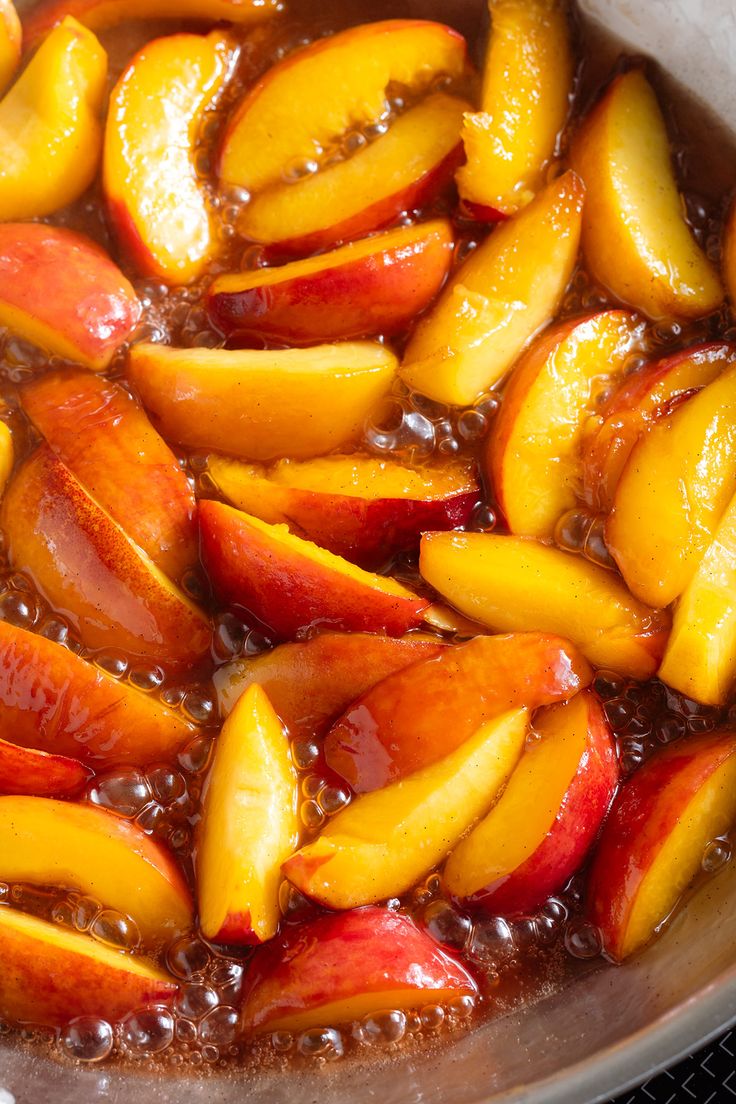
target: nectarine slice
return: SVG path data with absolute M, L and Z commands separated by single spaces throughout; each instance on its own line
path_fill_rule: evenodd
M 303 894 L 331 909 L 353 908 L 400 895 L 440 863 L 469 828 L 486 813 L 511 773 L 522 752 L 528 725 L 528 710 L 519 707 L 489 720 L 447 756 L 384 788 L 358 796 L 350 805 L 331 819 L 318 837 L 291 857 L 283 866 L 284 874 Z
M 92 771 L 83 765 L 79 760 L 56 754 L 50 754 L 40 750 L 27 748 L 0 738 L 0 794 L 66 797 L 77 795 L 92 775 Z
M 78 199 L 94 179 L 100 155 L 102 140 L 100 119 L 106 87 L 107 56 L 94 35 L 71 17 L 66 17 L 48 36 L 14 85 L 0 103 L 0 144 L 4 152 L 0 170 L 0 219 L 4 221 L 34 218 L 49 214 Z
M 633 595 L 651 605 L 666 606 L 681 594 L 692 577 L 733 494 L 736 481 L 736 405 L 734 401 L 736 363 L 668 416 L 651 425 L 632 451 L 617 486 L 613 509 L 606 524 L 606 542 Z
M 22 29 L 20 20 L 12 0 L 0 0 L 0 94 L 4 92 L 14 77 L 20 63 L 22 43 Z
M 142 409 L 119 384 L 68 368 L 46 374 L 21 390 L 22 407 L 58 457 L 100 505 L 170 578 L 178 580 L 198 562 L 194 495 L 176 457 L 152 426 Z
M 430 603 L 392 579 L 365 571 L 346 560 L 290 533 L 285 525 L 270 525 L 220 502 L 201 500 L 199 509 L 202 559 L 216 593 L 228 605 L 240 607 L 253 614 L 280 638 L 287 639 L 312 626 L 350 631 L 384 632 L 390 635 L 399 635 L 421 624 L 421 613 Z
M 605 826 L 590 874 L 587 896 L 589 917 L 601 930 L 605 953 L 619 961 L 639 950 L 655 935 L 699 870 L 707 844 L 728 830 L 736 817 L 736 738 L 731 731 L 684 740 L 658 752 L 623 785 Z
M 4 492 L 5 488 L 13 470 L 15 459 L 15 451 L 11 428 L 4 422 L 0 422 L 0 497 Z
M 261 686 L 252 685 L 242 694 L 223 726 L 218 739 L 203 798 L 202 818 L 198 828 L 196 859 L 200 927 L 206 938 L 221 943 L 247 945 L 265 942 L 275 935 L 280 922 L 279 893 L 282 863 L 293 853 L 299 842 L 298 778 L 291 758 L 287 734 Z
M 272 247 L 275 254 L 309 254 L 388 226 L 404 211 L 420 207 L 435 197 L 450 181 L 461 156 L 460 129 L 467 102 L 438 91 L 398 117 L 388 131 L 350 157 L 292 183 L 276 183 L 259 193 L 244 209 L 237 229 L 249 239 Z
M 395 355 L 380 343 L 345 343 L 301 350 L 237 351 L 168 348 L 157 344 L 134 346 L 130 353 L 129 376 L 165 438 L 195 447 L 214 448 L 246 459 L 266 461 L 286 456 L 301 459 L 320 455 L 353 441 L 360 433 L 366 416 L 386 393 L 393 380 L 397 363 Z
M 488 815 L 455 847 L 444 868 L 444 883 L 451 894 L 497 915 L 533 909 L 562 887 L 579 868 L 598 833 L 613 798 L 618 778 L 616 751 L 611 732 L 600 704 L 591 692 L 585 691 L 566 703 L 550 706 L 540 712 L 533 725 L 537 739 L 526 749 L 501 796 Z
M 617 298 L 654 319 L 700 317 L 717 309 L 723 299 L 723 289 L 716 271 L 696 241 L 685 219 L 673 167 L 669 136 L 656 96 L 642 71 L 636 68 L 617 77 L 604 97 L 588 117 L 573 143 L 570 163 L 586 184 L 586 199 L 583 221 L 583 251 L 592 274 Z
M 31 1024 L 59 1028 L 78 1015 L 114 1020 L 143 1005 L 166 1002 L 176 994 L 178 986 L 174 979 L 146 959 L 109 948 L 85 934 L 72 931 L 12 908 L 4 907 L 0 911 L 0 958 L 4 964 L 0 976 L 0 1016 L 18 1025 Z
M 154 946 L 170 941 L 191 928 L 193 920 L 191 897 L 183 875 L 169 853 L 137 825 L 103 808 L 40 797 L 0 796 L 0 878 L 6 881 L 74 889 L 90 895 L 104 904 L 132 916 L 145 943 Z
M 481 494 L 473 463 L 457 460 L 415 470 L 397 462 L 357 454 L 304 461 L 282 460 L 269 469 L 211 455 L 208 472 L 223 494 L 237 507 L 272 524 L 286 523 L 292 531 L 337 554 L 366 567 L 381 567 L 395 553 L 417 547 L 420 533 L 429 529 L 460 528 L 467 525 Z
M 323 341 L 394 333 L 406 327 L 427 306 L 440 289 L 452 264 L 454 241 L 450 222 L 440 219 L 395 229 L 348 244 L 328 253 L 278 266 L 218 276 L 208 291 L 207 305 L 210 318 L 223 333 L 242 339 L 257 336 L 291 345 L 308 345 Z
M 419 323 L 403 357 L 401 376 L 410 387 L 438 401 L 458 405 L 467 405 L 504 376 L 528 341 L 554 316 L 573 272 L 577 258 L 584 190 L 581 181 L 571 172 L 552 183 L 514 219 L 500 226 L 453 275 L 437 303 Z
M 727 223 L 723 246 L 723 260 L 724 274 L 726 287 L 732 306 L 736 307 L 736 203 L 733 203 Z
M 527 538 L 480 533 L 430 533 L 421 538 L 420 568 L 423 578 L 462 613 L 499 632 L 534 631 L 558 633 L 574 642 L 593 665 L 612 669 L 639 679 L 649 678 L 656 672 L 665 646 L 670 622 L 666 612 L 651 609 L 632 597 L 616 575 L 580 557 Z
M 217 100 L 231 71 L 235 53 L 233 41 L 220 31 L 207 36 L 180 34 L 151 41 L 135 56 L 113 90 L 105 135 L 103 176 L 108 211 L 118 239 L 139 271 L 178 284 L 188 284 L 199 275 L 217 249 L 217 238 L 206 195 L 194 164 L 196 144 L 206 112 Z
M 563 323 L 544 334 L 515 365 L 499 414 L 493 424 L 486 461 L 498 504 L 512 533 L 540 537 L 552 537 L 559 517 L 576 505 L 581 477 L 580 448 L 587 419 L 595 410 L 596 396 L 623 372 L 625 362 L 642 333 L 634 316 L 621 311 L 611 311 Z
M 353 1022 L 380 1010 L 419 1008 L 429 1003 L 446 1003 L 462 996 L 476 996 L 478 987 L 466 968 L 415 926 L 410 917 L 381 908 L 371 907 L 336 915 L 324 916 L 289 931 L 256 952 L 248 972 L 241 1024 L 246 1032 L 282 1031 L 299 1032 L 311 1027 Z
M 544 182 L 544 173 L 552 158 L 569 112 L 574 70 L 566 3 L 561 0 L 488 0 L 492 24 L 484 69 L 480 112 L 466 115 L 463 126 L 463 139 L 467 162 L 456 174 L 461 197 L 474 213 L 477 207 L 490 208 L 500 216 L 511 215 L 527 204 Z
M 373 791 L 427 766 L 455 750 L 486 721 L 520 705 L 531 709 L 570 697 L 589 683 L 593 675 L 586 661 L 574 647 L 558 637 L 534 633 L 478 637 L 462 645 L 444 648 L 438 655 L 388 676 L 353 702 L 328 733 L 324 746 L 327 763 L 347 780 L 355 792 Z

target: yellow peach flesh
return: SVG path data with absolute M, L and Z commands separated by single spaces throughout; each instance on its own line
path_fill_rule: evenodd
M 22 40 L 22 30 L 20 20 L 12 0 L 0 0 L 0 95 L 4 92 L 13 78 L 20 64 Z

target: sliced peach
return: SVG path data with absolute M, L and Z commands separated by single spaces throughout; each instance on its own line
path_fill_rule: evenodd
M 478 206 L 491 208 L 500 216 L 510 216 L 527 204 L 544 183 L 545 171 L 555 154 L 557 142 L 568 116 L 573 85 L 574 69 L 566 4 L 559 0 L 488 0 L 492 24 L 485 64 L 480 112 L 466 115 L 462 131 L 467 162 L 456 175 L 460 195 L 474 214 Z
M 372 907 L 324 917 L 296 927 L 256 952 L 247 975 L 242 1021 L 245 1032 L 284 1031 L 300 1032 L 311 1027 L 354 1022 L 373 1012 L 389 1009 L 411 1009 L 477 994 L 477 985 L 464 966 L 437 945 L 405 915 L 382 908 Z
M 22 43 L 22 29 L 20 20 L 12 0 L 0 0 L 0 93 L 4 92 L 15 75 L 20 63 Z
M 322 346 L 302 350 L 236 351 L 197 349 L 173 349 L 154 344 L 134 346 L 129 357 L 129 377 L 166 438 L 192 447 L 215 448 L 247 459 L 265 461 L 287 456 L 300 459 L 321 455 L 354 440 L 360 434 L 365 418 L 386 393 L 394 377 L 397 362 L 393 353 L 381 344 L 362 342 Z
M 370 573 L 327 551 L 290 533 L 286 526 L 268 524 L 219 502 L 202 500 L 199 507 L 202 559 L 216 593 L 223 602 L 246 610 L 281 638 L 288 639 L 311 626 L 352 631 L 383 632 L 397 636 L 421 623 L 421 613 L 430 603 L 390 578 Z
M 587 891 L 588 915 L 601 931 L 605 953 L 619 961 L 638 951 L 655 935 L 699 870 L 707 844 L 727 831 L 736 817 L 736 737 L 733 732 L 721 732 L 681 741 L 657 752 L 622 787 L 605 826 L 591 871 Z
M 145 943 L 159 947 L 191 928 L 193 920 L 191 897 L 183 875 L 169 853 L 137 825 L 103 808 L 40 797 L 0 796 L 0 878 L 6 881 L 69 888 L 90 895 L 105 905 L 129 915 L 135 920 Z
M 647 679 L 655 673 L 665 647 L 670 621 L 665 611 L 650 609 L 632 597 L 615 574 L 579 557 L 527 538 L 480 533 L 427 533 L 421 538 L 420 569 L 425 580 L 464 614 L 499 632 L 538 631 L 560 634 L 575 643 L 594 666 L 610 668 L 638 679 Z
M 194 733 L 193 727 L 157 699 L 113 678 L 67 649 L 42 636 L 1 621 L 0 626 L 0 728 L 12 734 L 14 742 L 25 747 L 83 760 L 97 767 L 106 764 L 134 763 L 143 766 L 171 758 Z
M 430 202 L 451 180 L 461 156 L 460 129 L 467 102 L 440 92 L 430 95 L 396 119 L 387 132 L 349 158 L 292 183 L 276 183 L 257 195 L 244 209 L 237 228 L 243 236 L 271 247 L 275 255 L 309 254 L 364 235 L 392 224 L 403 211 L 412 210 Z
M 102 139 L 100 119 L 106 87 L 107 56 L 94 35 L 71 17 L 66 17 L 49 35 L 16 82 L 0 103 L 0 141 L 3 151 L 3 161 L 0 170 L 0 221 L 17 220 L 40 217 L 56 211 L 77 199 L 93 181 L 99 161 Z
M 187 668 L 202 660 L 209 650 L 211 635 L 210 622 L 105 512 L 44 443 L 24 463 L 7 489 L 0 514 L 6 536 L 9 561 L 18 569 L 28 573 L 42 594 L 56 610 L 62 611 L 89 648 L 117 648 L 130 655 L 144 657 L 172 671 Z
M 415 634 L 399 639 L 374 634 L 325 632 L 305 641 L 286 643 L 251 659 L 237 660 L 215 672 L 214 681 L 222 714 L 228 714 L 244 691 L 255 684 L 263 688 L 280 718 L 293 737 L 312 738 L 323 733 L 327 726 L 353 701 L 387 676 L 438 654 L 445 645 L 440 639 L 422 638 Z
M 449 857 L 443 875 L 448 892 L 474 906 L 481 906 L 496 915 L 530 910 L 540 905 L 548 896 L 562 888 L 581 865 L 599 831 L 612 800 L 619 777 L 615 745 L 605 715 L 595 696 L 587 690 L 565 703 L 543 709 L 533 724 L 537 739 L 529 746 L 512 774 L 505 791 L 489 813 L 458 845 Z
M 571 152 L 571 164 L 586 184 L 586 200 L 583 223 L 583 251 L 592 274 L 617 298 L 654 319 L 700 317 L 717 309 L 723 299 L 723 289 L 716 271 L 696 241 L 685 219 L 673 167 L 670 140 L 656 96 L 642 71 L 636 68 L 617 77 L 600 103 L 594 108 L 576 137 Z
M 666 606 L 681 594 L 693 575 L 732 496 L 736 482 L 736 404 L 734 400 L 736 369 L 736 363 L 668 416 L 652 424 L 633 449 L 619 481 L 606 528 L 606 541 L 633 595 L 652 605 Z
M 558 637 L 534 633 L 514 635 L 478 637 L 463 645 L 443 649 L 438 655 L 390 675 L 354 700 L 327 735 L 324 746 L 327 764 L 346 779 L 355 792 L 376 790 L 431 764 L 454 751 L 485 722 L 520 705 L 532 709 L 571 697 L 590 682 L 593 675 L 587 663 L 574 647 Z
M 4 907 L 0 910 L 0 957 L 4 965 L 0 975 L 0 1017 L 18 1025 L 31 1024 L 60 1028 L 78 1015 L 114 1020 L 148 1003 L 162 1003 L 174 997 L 178 987 L 174 979 L 145 959 L 115 950 L 84 934 L 69 930 L 15 909 Z
M 264 943 L 276 934 L 280 919 L 279 896 L 281 865 L 298 846 L 300 827 L 298 815 L 299 782 L 291 758 L 287 734 L 261 686 L 252 685 L 241 695 L 221 731 L 205 789 L 196 853 L 200 927 L 205 937 L 216 942 L 242 945 Z
M 78 760 L 25 747 L 0 739 L 0 794 L 7 794 L 64 797 L 77 795 L 93 773 Z
M 357 455 L 337 456 L 303 462 L 282 460 L 269 469 L 217 456 L 209 457 L 209 474 L 223 494 L 240 509 L 272 524 L 285 523 L 295 533 L 364 567 L 380 567 L 395 553 L 417 547 L 420 533 L 429 529 L 461 528 L 468 523 L 481 495 L 473 464 L 466 462 L 450 462 L 440 467 L 408 468 L 398 462 Z
M 15 453 L 12 432 L 9 426 L 4 422 L 0 422 L 0 497 L 4 492 L 5 488 L 12 473 L 15 461 Z
M 467 406 L 505 375 L 527 342 L 554 317 L 573 271 L 577 258 L 584 190 L 576 175 L 568 173 L 545 188 L 519 216 L 500 226 L 470 257 L 452 277 L 435 306 L 418 324 L 404 355 L 401 374 L 408 386 L 441 402 Z
M 108 211 L 117 236 L 139 272 L 183 285 L 197 278 L 217 250 L 217 237 L 204 188 L 195 168 L 196 145 L 206 112 L 217 100 L 231 71 L 235 54 L 233 40 L 219 31 L 209 35 L 179 34 L 150 41 L 131 61 L 112 93 L 105 135 L 103 177 Z
M 580 450 L 586 421 L 595 409 L 596 396 L 623 372 L 624 364 L 641 333 L 634 316 L 621 311 L 611 311 L 563 323 L 544 334 L 519 361 L 513 371 L 498 417 L 494 421 L 487 454 L 487 466 L 499 505 L 511 532 L 538 537 L 552 537 L 559 517 L 576 505 L 581 476 Z
M 733 203 L 726 227 L 723 248 L 723 262 L 725 283 L 727 292 L 731 301 L 732 307 L 736 307 L 736 203 Z
M 442 286 L 452 262 L 454 242 L 450 222 L 439 219 L 423 223 L 401 227 L 346 245 L 328 253 L 278 266 L 219 276 L 209 289 L 207 302 L 210 318 L 223 333 L 242 339 L 257 336 L 291 345 L 307 345 L 322 341 L 395 333 L 408 325 L 430 302 Z
M 616 488 L 632 450 L 649 423 L 669 414 L 676 404 L 709 383 L 736 359 L 736 347 L 725 342 L 713 342 L 692 347 L 648 364 L 643 370 L 634 374 L 616 391 L 599 416 L 598 422 L 587 425 L 582 449 L 584 494 L 589 504 L 600 511 L 609 512 L 613 505 Z
M 194 495 L 176 457 L 150 423 L 142 409 L 119 384 L 69 368 L 45 374 L 21 391 L 22 406 L 55 453 L 97 502 L 149 556 L 162 571 L 176 581 L 198 561 Z
M 361 795 L 329 821 L 318 837 L 293 855 L 283 866 L 284 875 L 306 896 L 331 909 L 353 908 L 400 895 L 440 863 L 470 827 L 489 809 L 511 773 L 522 752 L 528 725 L 528 710 L 521 708 L 495 716 L 444 758 L 385 788 Z

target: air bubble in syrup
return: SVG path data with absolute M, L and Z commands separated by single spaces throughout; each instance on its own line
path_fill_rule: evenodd
M 88 800 L 97 805 L 110 809 L 123 816 L 134 817 L 151 801 L 151 792 L 146 777 L 136 768 L 122 768 L 113 774 L 98 776 L 89 787 L 87 793 Z
M 61 1033 L 59 1039 L 59 1046 L 67 1056 L 81 1062 L 98 1062 L 108 1057 L 113 1049 L 114 1038 L 113 1029 L 107 1021 L 90 1016 L 80 1016 L 69 1021 Z
M 188 984 L 182 988 L 176 999 L 175 1004 L 176 1011 L 185 1018 L 194 1021 L 199 1019 L 216 1006 L 218 1002 L 217 994 L 214 989 L 204 983 Z
M 141 938 L 138 926 L 134 920 L 124 914 L 112 909 L 101 909 L 89 925 L 89 934 L 100 942 L 112 947 L 121 948 L 131 951 L 135 950 L 141 945 Z
M 376 1012 L 364 1017 L 361 1023 L 361 1038 L 368 1043 L 399 1043 L 406 1033 L 406 1016 L 404 1012 L 399 1010 L 386 1010 Z
M 169 947 L 167 955 L 167 963 L 170 970 L 175 976 L 185 979 L 193 978 L 205 972 L 210 962 L 211 954 L 206 945 L 198 938 L 185 936 L 178 940 Z
M 131 1056 L 144 1057 L 158 1053 L 170 1046 L 174 1039 L 174 1018 L 170 1010 L 163 1006 L 152 1006 L 131 1013 L 122 1020 L 120 1026 L 120 1036 L 122 1045 Z
M 239 1025 L 239 1014 L 234 1007 L 222 1005 L 212 1009 L 204 1016 L 199 1025 L 198 1034 L 201 1044 L 210 1044 L 218 1046 L 226 1046 L 233 1042 L 237 1036 Z
M 343 1053 L 343 1044 L 340 1032 L 333 1028 L 315 1028 L 304 1032 L 298 1037 L 297 1048 L 300 1054 L 306 1057 L 332 1059 L 341 1057 Z
M 602 947 L 601 935 L 597 927 L 584 920 L 577 920 L 569 923 L 565 931 L 565 948 L 571 956 L 584 960 L 595 958 L 601 953 Z

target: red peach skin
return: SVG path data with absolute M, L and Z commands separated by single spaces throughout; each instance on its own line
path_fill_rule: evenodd
M 22 746 L 0 739 L 0 794 L 64 797 L 75 796 L 92 776 L 92 771 L 83 765 L 79 760 Z

